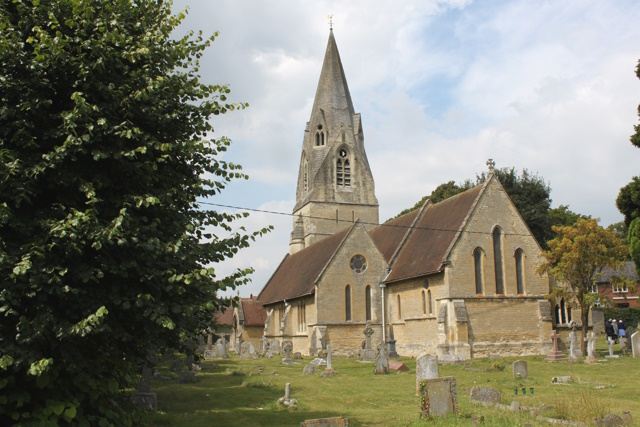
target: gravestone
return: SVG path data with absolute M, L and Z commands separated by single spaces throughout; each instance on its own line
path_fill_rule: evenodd
M 246 341 L 241 344 L 240 349 L 241 359 L 251 359 L 252 352 L 250 347 L 254 347 L 248 342 Z
M 419 385 L 422 380 L 430 379 L 439 377 L 438 362 L 438 356 L 434 354 L 425 354 L 416 358 L 416 393 L 419 393 Z
M 226 340 L 223 338 L 219 338 L 221 339 L 218 339 L 215 345 L 215 357 L 225 359 L 230 357 L 227 353 L 226 346 Z
M 389 374 L 389 357 L 388 357 L 385 343 L 381 342 L 378 346 L 378 353 L 376 357 L 375 363 L 374 374 L 378 375 L 379 374 Z
M 520 378 L 524 379 L 528 378 L 528 366 L 527 361 L 522 360 L 518 360 L 513 362 L 513 378 Z
M 608 342 L 609 350 L 609 354 L 604 357 L 607 358 L 619 358 L 619 356 L 613 354 L 613 345 L 615 341 L 614 340 L 612 337 L 608 337 L 607 342 Z
M 303 371 L 303 375 L 316 375 L 317 373 L 317 366 L 315 365 L 309 365 L 305 366 Z
M 205 348 L 205 350 L 203 356 L 206 359 L 211 359 L 211 358 L 215 357 L 215 355 L 213 347 L 213 338 L 212 334 L 208 333 L 207 336 L 207 342 Z
M 376 357 L 376 353 L 374 349 L 373 351 L 372 344 L 372 336 L 375 332 L 371 326 L 368 321 L 364 330 L 362 331 L 365 336 L 365 342 L 364 347 L 361 351 L 361 356 L 362 360 L 369 361 L 373 361 Z
M 270 343 L 270 352 L 274 355 L 280 355 L 281 351 L 280 342 L 277 340 L 272 340 Z
M 591 331 L 587 338 L 585 338 L 587 341 L 587 350 L 588 354 L 585 360 L 585 363 L 596 363 L 595 350 L 595 346 L 596 336 L 595 332 Z
M 567 357 L 563 353 L 558 350 L 558 340 L 559 336 L 556 330 L 553 330 L 551 337 L 553 343 L 552 350 L 544 360 L 548 362 L 564 361 Z
M 327 346 L 326 352 L 327 350 L 327 356 L 326 360 L 327 366 L 324 373 L 323 372 L 323 377 L 329 376 L 335 374 L 335 371 L 332 366 L 332 352 L 331 345 L 327 345 L 326 348 Z
M 389 361 L 389 369 L 390 371 L 399 372 L 405 372 L 411 370 L 403 363 L 398 361 L 390 360 Z
M 627 341 L 626 337 L 620 337 L 619 341 L 621 352 L 621 353 L 623 356 L 627 354 Z
M 305 420 L 306 421 L 301 422 L 300 427 L 348 427 L 349 423 L 347 418 L 339 417 L 333 417 L 329 418 L 325 418 Z
M 301 352 L 295 352 L 293 355 L 293 359 L 296 360 L 300 360 L 302 359 L 302 355 Z
M 569 355 L 569 362 L 577 362 L 578 358 L 578 352 L 580 351 L 577 347 L 577 338 L 575 330 L 575 324 L 576 323 L 572 322 L 572 329 L 569 334 L 569 342 L 570 346 Z
M 326 360 L 325 360 L 321 358 L 314 358 L 310 363 L 311 365 L 320 366 L 326 366 L 327 364 Z
M 291 399 L 290 394 L 290 383 L 286 383 L 285 386 L 285 396 L 279 399 L 278 402 L 280 404 L 290 408 L 296 408 L 297 406 L 297 400 L 295 399 Z
M 500 391 L 494 388 L 475 386 L 471 388 L 469 400 L 472 402 L 484 404 L 490 404 L 492 405 L 500 402 L 501 398 L 501 394 Z
M 145 364 L 142 371 L 142 375 L 140 384 L 136 392 L 133 393 L 132 397 L 132 401 L 144 410 L 157 410 L 157 396 L 155 392 L 151 392 L 151 385 L 152 369 L 146 364 Z
M 269 351 L 269 342 L 266 336 L 263 335 L 261 339 L 261 345 L 260 352 L 263 356 L 264 355 Z
M 420 385 L 421 405 L 422 417 L 428 417 L 441 416 L 450 413 L 458 414 L 458 410 L 457 391 L 455 378 L 451 377 L 445 377 L 441 378 L 435 378 L 422 380 Z
M 284 353 L 285 351 L 285 356 L 282 360 L 283 363 L 287 364 L 291 364 L 294 362 L 291 358 L 291 353 L 293 349 L 293 345 L 292 341 L 288 340 L 287 341 L 283 341 L 283 346 L 282 346 Z
M 640 330 L 632 335 L 631 336 L 631 342 L 632 352 L 633 358 L 640 358 Z

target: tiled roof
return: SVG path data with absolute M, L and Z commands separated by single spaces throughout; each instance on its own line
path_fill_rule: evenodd
M 391 282 L 434 273 L 440 270 L 450 247 L 454 239 L 457 235 L 481 191 L 484 186 L 480 185 L 436 204 L 429 204 L 423 207 L 419 213 L 423 216 L 419 220 L 404 246 L 391 267 L 392 271 L 386 281 Z
M 244 317 L 244 326 L 264 326 L 267 316 L 266 311 L 261 303 L 254 297 L 249 299 L 245 298 L 241 298 L 240 302 L 242 305 L 242 310 Z
M 278 268 L 269 280 L 258 296 L 258 301 L 263 304 L 267 304 L 299 297 L 313 293 L 315 289 L 315 282 L 345 237 L 351 227 L 326 238 L 292 255 L 286 255 Z
M 400 217 L 390 221 L 370 231 L 371 236 L 376 245 L 383 255 L 386 261 L 389 262 L 400 243 L 408 232 L 410 227 L 420 210 L 415 210 Z
M 220 310 L 215 313 L 215 320 L 216 324 L 221 325 L 233 325 L 233 307 L 221 307 Z
M 608 268 L 604 268 L 601 275 L 597 279 L 597 283 L 610 283 L 611 276 L 623 276 L 635 281 L 638 281 L 638 276 L 636 271 L 634 261 L 627 261 L 622 269 L 615 270 Z

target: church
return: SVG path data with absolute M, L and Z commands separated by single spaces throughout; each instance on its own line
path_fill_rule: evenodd
M 488 179 L 482 185 L 435 204 L 427 200 L 421 208 L 380 225 L 373 175 L 366 156 L 362 117 L 355 112 L 334 36 L 331 30 L 312 110 L 304 132 L 289 250 L 256 299 L 266 310 L 263 336 L 270 340 L 291 340 L 294 352 L 314 356 L 329 345 L 336 354 L 356 353 L 363 347 L 364 329 L 373 330 L 372 343 L 384 343 L 392 354 L 415 356 L 428 352 L 444 357 L 466 359 L 497 354 L 504 356 L 542 354 L 549 350 L 552 321 L 550 305 L 544 296 L 549 293 L 549 279 L 536 274 L 541 249 L 499 181 L 492 173 L 494 165 L 490 159 Z

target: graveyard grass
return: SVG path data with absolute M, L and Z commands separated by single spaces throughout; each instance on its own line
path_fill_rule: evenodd
M 415 359 L 403 357 L 398 358 L 410 368 L 409 372 L 393 372 L 387 375 L 373 375 L 374 364 L 361 362 L 357 358 L 333 357 L 333 366 L 337 373 L 334 377 L 321 378 L 322 366 L 318 367 L 318 375 L 303 375 L 303 369 L 313 358 L 307 357 L 290 366 L 281 363 L 282 356 L 275 356 L 271 359 L 241 360 L 237 355 L 225 360 L 203 361 L 203 368 L 194 384 L 178 384 L 177 379 L 180 374 L 171 372 L 167 363 L 159 366 L 161 378 L 153 380 L 152 391 L 157 392 L 159 411 L 145 415 L 149 426 L 297 426 L 306 419 L 342 416 L 348 418 L 351 426 L 456 426 L 473 425 L 473 416 L 483 416 L 486 426 L 520 426 L 527 423 L 533 426 L 550 425 L 524 412 L 516 413 L 491 407 L 484 407 L 469 402 L 469 390 L 474 386 L 495 387 L 502 392 L 501 403 L 509 405 L 514 399 L 522 406 L 530 407 L 544 404 L 555 407 L 544 412 L 545 416 L 592 423 L 593 417 L 630 410 L 636 425 L 640 425 L 640 361 L 629 356 L 604 361 L 609 349 L 601 335 L 597 341 L 598 364 L 544 362 L 544 356 L 523 357 L 528 363 L 529 379 L 513 379 L 512 362 L 518 358 L 490 359 L 474 359 L 463 365 L 439 365 L 440 376 L 454 376 L 457 382 L 459 414 L 427 420 L 420 418 L 420 399 L 415 394 Z M 283 396 L 286 382 L 291 383 L 291 398 L 298 400 L 298 410 L 280 408 L 276 401 Z M 551 377 L 572 376 L 575 381 L 570 384 L 551 384 Z M 215 362 L 219 367 L 209 370 Z M 621 353 L 617 345 L 615 354 Z M 522 395 L 523 386 L 527 393 Z

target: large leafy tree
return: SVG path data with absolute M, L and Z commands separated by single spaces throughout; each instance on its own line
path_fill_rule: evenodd
M 616 205 L 618 209 L 624 216 L 624 222 L 628 228 L 633 220 L 640 217 L 640 176 L 635 176 L 630 183 L 620 189 L 618 196 L 616 200 Z
M 639 148 L 640 148 L 640 124 L 634 126 L 635 132 L 630 138 L 632 144 Z M 636 74 L 639 79 L 640 79 L 640 59 L 636 68 Z M 640 104 L 638 107 L 638 114 L 640 118 Z
M 640 278 L 640 218 L 637 218 L 632 221 L 628 231 L 628 241 L 630 254 L 631 258 L 634 262 L 637 273 Z
M 259 233 L 231 232 L 230 222 L 238 216 L 200 209 L 199 202 L 220 192 L 232 178 L 244 178 L 239 167 L 218 158 L 230 143 L 225 137 L 209 140 L 211 117 L 246 105 L 227 102 L 228 87 L 200 83 L 197 60 L 212 40 L 193 33 L 176 40 L 171 35 L 183 16 L 171 16 L 169 4 L 151 0 L 0 0 L 0 337 L 0 424 L 40 424 L 123 425 L 134 423 L 127 401 L 118 394 L 136 381 L 136 374 L 147 353 L 178 345 L 181 339 L 205 327 L 218 303 L 217 291 L 246 282 L 249 269 L 239 270 L 228 277 L 217 277 L 213 265 L 235 254 Z M 226 229 L 224 239 L 205 231 L 214 227 Z
M 586 336 L 588 325 L 588 313 L 593 304 L 598 298 L 598 294 L 592 292 L 592 287 L 603 268 L 620 269 L 628 256 L 628 249 L 626 243 L 617 236 L 615 232 L 602 228 L 595 219 L 586 218 L 579 218 L 573 226 L 554 226 L 553 230 L 557 233 L 556 237 L 548 242 L 549 249 L 542 254 L 543 260 L 538 269 L 539 274 L 547 274 L 555 278 L 558 285 L 552 289 L 550 296 L 557 299 L 563 298 L 571 305 L 577 305 L 581 310 L 582 335 Z M 625 277 L 617 277 L 613 276 L 612 281 L 626 281 Z M 586 343 L 583 341 L 581 346 L 584 354 Z

